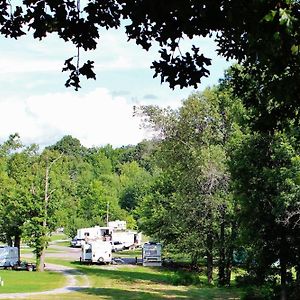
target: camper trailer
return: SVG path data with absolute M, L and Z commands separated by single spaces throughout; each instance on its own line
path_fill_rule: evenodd
M 80 260 L 81 262 L 94 263 L 111 263 L 112 259 L 112 246 L 110 241 L 105 241 L 98 240 L 94 241 L 88 242 L 82 245 L 82 252 Z
M 124 249 L 135 248 L 140 247 L 141 245 L 141 233 L 139 233 L 135 231 L 113 231 L 112 234 L 112 241 L 115 242 L 119 242 L 123 244 Z
M 126 221 L 120 221 L 118 220 L 116 221 L 109 222 L 109 226 L 105 227 L 98 226 L 87 228 L 82 228 L 77 230 L 77 234 L 71 242 L 71 247 L 80 247 L 86 243 L 99 240 L 106 241 L 111 241 L 113 245 L 117 245 L 119 246 L 112 249 L 115 251 L 119 251 L 125 249 L 133 249 L 141 246 L 141 234 L 136 231 L 130 230 L 126 230 Z
M 117 230 L 126 230 L 126 221 L 125 221 L 115 220 L 117 221 L 112 221 L 108 222 L 108 226 L 114 230 L 114 231 Z
M 160 243 L 148 242 L 150 243 L 145 243 L 143 246 L 142 256 L 143 266 L 161 266 L 162 264 L 161 253 L 162 247 Z
M 5 246 L 1 246 L 0 249 L 0 267 L 4 267 L 4 268 L 8 267 L 12 267 L 18 264 L 18 248 L 16 247 Z
M 110 227 L 104 227 L 96 226 L 94 227 L 86 228 L 82 228 L 77 230 L 77 234 L 71 242 L 71 246 L 74 247 L 80 247 L 88 241 L 97 240 L 97 239 L 106 240 L 111 240 L 112 230 Z
M 92 239 L 101 238 L 104 240 L 105 238 L 110 236 L 112 232 L 112 229 L 109 227 L 104 227 L 97 226 L 93 227 L 87 228 L 82 228 L 77 230 L 77 236 L 75 236 L 79 239 Z

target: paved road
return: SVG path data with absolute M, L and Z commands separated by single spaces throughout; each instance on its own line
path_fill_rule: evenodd
M 88 280 L 88 277 L 76 269 L 64 266 L 52 264 L 47 263 L 45 269 L 49 270 L 63 273 L 67 278 L 67 283 L 64 287 L 51 290 L 47 291 L 27 293 L 14 293 L 0 294 L 0 299 L 30 298 L 30 296 L 47 295 L 52 295 L 63 294 L 80 290 L 91 286 Z M 56 252 L 52 252 L 50 251 L 46 253 L 46 257 L 63 258 L 70 261 L 79 261 L 81 253 L 81 248 L 74 248 L 63 246 L 58 245 L 60 244 L 51 244 L 49 247 L 58 251 Z M 116 260 L 116 264 L 135 264 L 136 262 L 135 258 L 128 258 L 124 257 Z M 30 253 L 22 254 L 22 258 L 32 258 L 34 254 Z M 82 285 L 78 285 L 75 277 L 82 276 L 80 282 L 84 282 Z M 115 253 L 115 258 L 117 255 Z
M 79 259 L 81 255 L 81 248 L 74 248 L 63 246 L 52 244 L 50 244 L 49 247 L 50 248 L 58 251 L 56 252 L 51 252 L 51 250 L 48 252 L 46 254 L 47 257 L 56 258 L 63 258 L 70 261 L 79 261 Z M 26 254 L 22 254 L 22 258 L 31 258 L 34 256 L 33 253 L 24 253 Z
M 39 292 L 21 293 L 14 293 L 0 294 L 0 299 L 4 299 L 27 298 L 31 296 L 44 295 L 50 295 L 65 294 L 71 292 L 78 291 L 78 290 L 90 287 L 87 276 L 79 272 L 78 270 L 67 267 L 61 266 L 62 265 L 47 264 L 46 269 L 47 270 L 49 270 L 63 273 L 67 278 L 67 285 L 61 288 L 54 289 L 52 290 Z M 76 284 L 77 280 L 76 281 L 76 276 L 82 276 L 83 279 L 84 277 L 84 285 L 80 285 Z
M 45 270 L 49 270 L 63 273 L 67 278 L 67 283 L 64 287 L 42 292 L 22 293 L 14 293 L 0 294 L 0 299 L 29 298 L 30 296 L 43 295 L 52 295 L 63 294 L 79 290 L 85 288 L 90 287 L 89 281 L 87 276 L 83 274 L 79 271 L 73 268 L 52 264 L 47 263 L 45 269 Z M 79 260 L 81 249 L 60 246 L 58 245 L 51 245 L 52 250 L 54 248 L 63 252 L 47 253 L 47 257 L 57 257 L 64 258 L 70 260 Z M 81 276 L 83 284 L 79 286 L 75 277 Z M 22 258 L 26 258 L 33 257 L 33 254 L 27 253 L 23 255 L 22 254 Z

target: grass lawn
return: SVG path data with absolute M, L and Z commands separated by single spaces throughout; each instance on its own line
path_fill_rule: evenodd
M 136 257 L 141 258 L 142 256 L 142 251 L 141 249 L 138 249 L 134 250 L 130 250 L 118 251 L 113 253 L 113 257 Z
M 50 242 L 53 242 L 63 240 L 70 240 L 70 238 L 66 235 L 63 233 L 53 233 L 50 238 Z
M 123 300 L 130 299 L 128 300 L 172 299 L 223 300 L 227 300 L 240 299 L 242 290 L 235 288 L 226 288 L 210 287 L 205 284 L 196 286 L 191 285 L 187 286 L 181 285 L 175 285 L 178 275 L 175 271 L 168 270 L 163 268 L 153 268 L 138 266 L 129 266 L 113 265 L 107 266 L 87 265 L 83 265 L 77 262 L 72 262 L 62 261 L 58 259 L 48 259 L 49 263 L 63 264 L 67 266 L 72 266 L 88 276 L 91 287 L 72 293 L 63 295 L 51 296 L 51 300 L 62 299 L 88 299 Z M 50 299 L 45 296 L 38 299 Z
M 55 245 L 61 246 L 70 247 L 70 241 L 55 241 Z M 50 246 L 51 248 L 51 245 Z
M 8 293 L 31 292 L 42 291 L 49 290 L 64 286 L 66 284 L 66 280 L 65 276 L 59 273 L 51 272 L 44 272 L 42 273 L 36 272 L 20 271 L 6 270 L 0 270 L 0 276 L 4 282 L 4 286 L 0 286 L 0 293 Z
M 29 296 L 30 299 L 37 299 L 44 300 L 48 299 L 55 300 L 73 299 L 108 300 L 147 300 L 178 299 L 205 300 L 240 299 L 243 290 L 234 287 L 230 288 L 220 288 L 206 285 L 205 275 L 199 275 L 199 279 L 197 285 L 182 285 L 182 281 L 185 277 L 189 278 L 190 272 L 184 273 L 164 268 L 154 268 L 131 265 L 107 265 L 102 266 L 96 265 L 83 265 L 78 262 L 67 261 L 57 258 L 46 258 L 46 263 L 60 264 L 74 268 L 81 272 L 82 275 L 76 275 L 77 285 L 85 285 L 89 282 L 89 288 L 85 288 L 65 294 Z M 49 272 L 42 273 L 21 271 L 6 271 L 2 270 L 0 274 L 4 281 L 4 286 L 0 288 L 0 293 L 38 291 L 48 290 L 63 286 L 66 282 L 64 276 L 60 274 Z

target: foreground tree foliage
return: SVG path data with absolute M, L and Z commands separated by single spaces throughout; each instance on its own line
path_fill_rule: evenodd
M 299 79 L 299 1 L 293 0 L 274 1 L 270 0 L 260 1 L 255 0 L 247 1 L 243 0 L 227 1 L 190 0 L 186 1 L 148 0 L 137 1 L 133 0 L 104 0 L 34 1 L 24 0 L 22 4 L 16 1 L 2 0 L 0 8 L 0 16 L 1 34 L 7 37 L 18 38 L 23 35 L 31 33 L 35 39 L 43 39 L 49 34 L 55 33 L 65 41 L 72 42 L 77 49 L 75 55 L 65 61 L 64 71 L 70 71 L 70 76 L 65 85 L 80 88 L 79 75 L 95 79 L 96 75 L 93 71 L 93 61 L 88 61 L 81 64 L 79 60 L 79 49 L 92 50 L 96 48 L 101 41 L 101 29 L 120 28 L 125 22 L 126 32 L 129 39 L 133 40 L 144 49 L 148 50 L 153 44 L 158 44 L 160 59 L 153 62 L 154 76 L 161 76 L 162 81 L 168 82 L 171 87 L 197 86 L 201 79 L 209 75 L 208 67 L 211 63 L 210 58 L 203 55 L 202 51 L 197 45 L 197 38 L 210 36 L 216 40 L 218 54 L 228 59 L 234 59 L 245 64 L 256 64 L 258 73 L 260 69 L 268 69 L 269 74 L 280 77 L 288 71 L 290 83 Z M 183 39 L 191 39 L 193 46 L 185 53 L 180 52 L 180 46 Z M 288 99 L 287 102 L 295 103 L 293 99 Z M 283 89 L 288 92 L 289 88 Z
M 291 267 L 295 267 L 299 272 L 299 228 L 285 222 L 288 211 L 292 210 L 299 200 L 299 161 L 299 140 L 287 133 L 276 132 L 273 136 L 260 134 L 248 135 L 242 141 L 232 160 L 232 171 L 236 184 L 236 191 L 239 195 L 241 206 L 240 214 L 244 233 L 243 246 L 248 248 L 249 262 L 248 268 L 255 273 L 258 280 L 262 282 L 270 276 L 273 264 L 279 262 L 282 291 L 282 297 L 287 297 L 286 285 L 291 283 Z

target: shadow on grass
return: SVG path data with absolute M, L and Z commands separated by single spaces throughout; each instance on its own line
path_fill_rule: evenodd
M 163 299 L 167 299 L 162 296 L 154 293 L 141 291 L 131 291 L 122 289 L 110 288 L 90 288 L 88 289 L 84 289 L 79 292 L 82 293 L 86 295 L 91 295 L 100 297 L 101 296 L 106 298 L 104 299 L 115 300 L 120 300 L 124 299 L 133 300 L 142 300 Z
M 189 287 L 186 291 L 180 290 L 174 290 L 170 289 L 162 291 L 164 295 L 165 298 L 174 298 L 174 295 L 177 298 L 195 299 L 208 300 L 212 300 L 216 299 L 221 300 L 227 300 L 240 299 L 242 291 L 238 289 L 234 288 L 229 288 L 207 287 L 201 288 L 193 287 Z
M 77 262 L 71 263 L 77 266 L 75 267 L 80 270 L 84 273 L 89 276 L 91 275 L 105 278 L 114 279 L 121 281 L 130 282 L 143 281 L 147 281 L 155 283 L 165 283 L 172 284 L 172 273 L 156 273 L 152 271 L 154 270 L 149 269 L 150 272 L 145 272 L 145 269 L 139 270 L 133 266 L 132 270 L 116 269 L 107 269 L 97 268 L 96 266 L 84 265 Z
M 234 288 L 220 288 L 206 285 L 196 286 L 191 285 L 184 287 L 174 287 L 174 280 L 176 281 L 177 274 L 175 272 L 165 269 L 157 269 L 137 267 L 133 266 L 129 267 L 123 266 L 116 266 L 116 269 L 106 268 L 100 268 L 96 266 L 83 265 L 75 261 L 72 265 L 76 265 L 76 268 L 89 276 L 94 276 L 99 277 L 98 286 L 101 286 L 101 279 L 104 283 L 107 280 L 116 280 L 119 284 L 118 288 L 109 287 L 97 288 L 89 288 L 80 290 L 80 293 L 84 293 L 90 295 L 102 296 L 103 298 L 112 300 L 119 299 L 197 299 L 201 300 L 226 299 L 240 299 L 241 290 Z M 144 283 L 140 286 L 138 285 L 142 282 Z M 139 291 L 136 287 L 140 287 Z M 135 283 L 139 284 L 134 286 Z
M 172 299 L 179 299 L 202 300 L 227 300 L 240 299 L 239 295 L 235 292 L 219 290 L 206 288 L 207 289 L 193 289 L 185 291 L 176 290 L 170 289 L 161 289 L 151 292 L 132 290 L 128 290 L 113 288 L 89 288 L 80 290 L 80 293 L 89 296 L 95 296 L 102 297 L 108 300 L 149 300 Z

